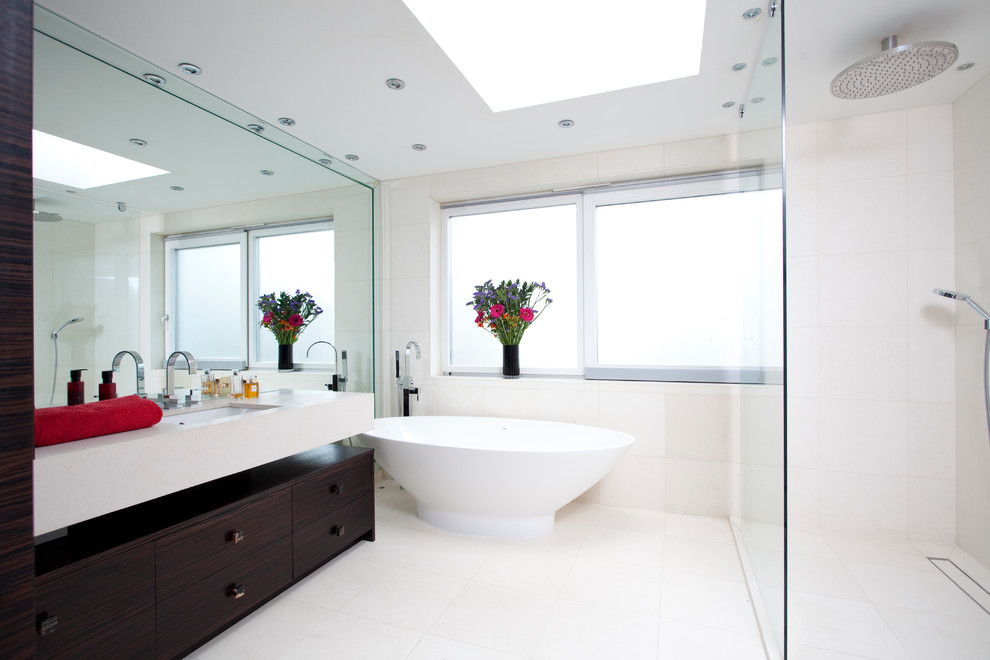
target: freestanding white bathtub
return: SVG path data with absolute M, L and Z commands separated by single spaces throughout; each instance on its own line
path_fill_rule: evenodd
M 535 538 L 552 532 L 555 512 L 606 476 L 634 441 L 631 435 L 615 431 L 573 424 L 502 418 L 426 416 L 376 419 L 374 429 L 359 436 L 365 446 L 375 448 L 375 457 L 383 468 L 417 500 L 418 517 L 429 524 L 451 531 L 473 535 L 508 538 Z

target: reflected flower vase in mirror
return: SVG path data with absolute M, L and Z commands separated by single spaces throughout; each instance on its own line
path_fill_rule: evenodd
M 502 370 L 503 378 L 512 379 L 519 378 L 520 374 L 519 361 L 519 344 L 512 345 L 503 345 L 503 361 Z
M 293 362 L 293 344 L 278 344 L 278 372 L 282 373 L 287 372 L 292 372 L 294 367 Z

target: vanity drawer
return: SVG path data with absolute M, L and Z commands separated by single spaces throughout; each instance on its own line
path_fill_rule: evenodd
M 372 458 L 373 453 L 369 451 L 337 465 L 292 487 L 292 499 L 293 529 L 297 530 L 310 524 L 325 516 L 335 508 L 351 502 L 373 490 L 373 480 L 374 476 Z
M 157 646 L 158 658 L 171 658 L 179 656 L 235 619 L 245 614 L 291 582 L 291 537 L 286 537 L 258 551 L 159 602 L 157 606 Z
M 52 657 L 89 638 L 103 633 L 134 613 L 155 604 L 155 580 L 154 549 L 150 543 L 101 560 L 79 569 L 52 579 L 42 576 L 36 581 L 35 596 L 37 623 L 37 654 L 39 658 Z M 153 626 L 146 634 L 153 634 Z
M 291 531 L 291 492 L 286 488 L 260 500 L 198 523 L 156 541 L 157 580 L 158 600 L 165 598 L 187 586 L 247 556 L 278 539 L 288 536 Z
M 369 493 L 293 533 L 293 579 L 298 579 L 364 537 L 374 541 L 374 493 Z
M 156 654 L 155 627 L 155 608 L 151 606 L 127 618 L 103 632 L 87 639 L 56 656 L 44 656 L 39 653 L 38 658 L 50 658 L 54 660 L 71 660 L 121 658 L 144 659 L 154 658 Z

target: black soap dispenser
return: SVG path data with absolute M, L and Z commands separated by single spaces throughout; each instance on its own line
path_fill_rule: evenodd
M 101 371 L 102 379 L 102 383 L 98 386 L 99 393 L 98 397 L 100 401 L 116 398 L 116 386 L 112 379 L 114 371 L 110 370 Z
M 85 403 L 85 386 L 81 379 L 81 374 L 85 369 L 70 370 L 70 381 L 67 385 L 67 405 L 76 405 Z

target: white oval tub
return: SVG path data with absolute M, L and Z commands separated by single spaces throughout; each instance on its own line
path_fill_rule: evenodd
M 635 440 L 630 435 L 606 429 L 572 424 L 503 418 L 423 416 L 376 419 L 374 430 L 359 435 L 364 446 L 374 448 L 377 461 L 396 481 L 416 499 L 419 518 L 432 525 L 454 532 L 500 538 L 534 538 L 552 532 L 555 512 L 595 484 L 610 471 Z

